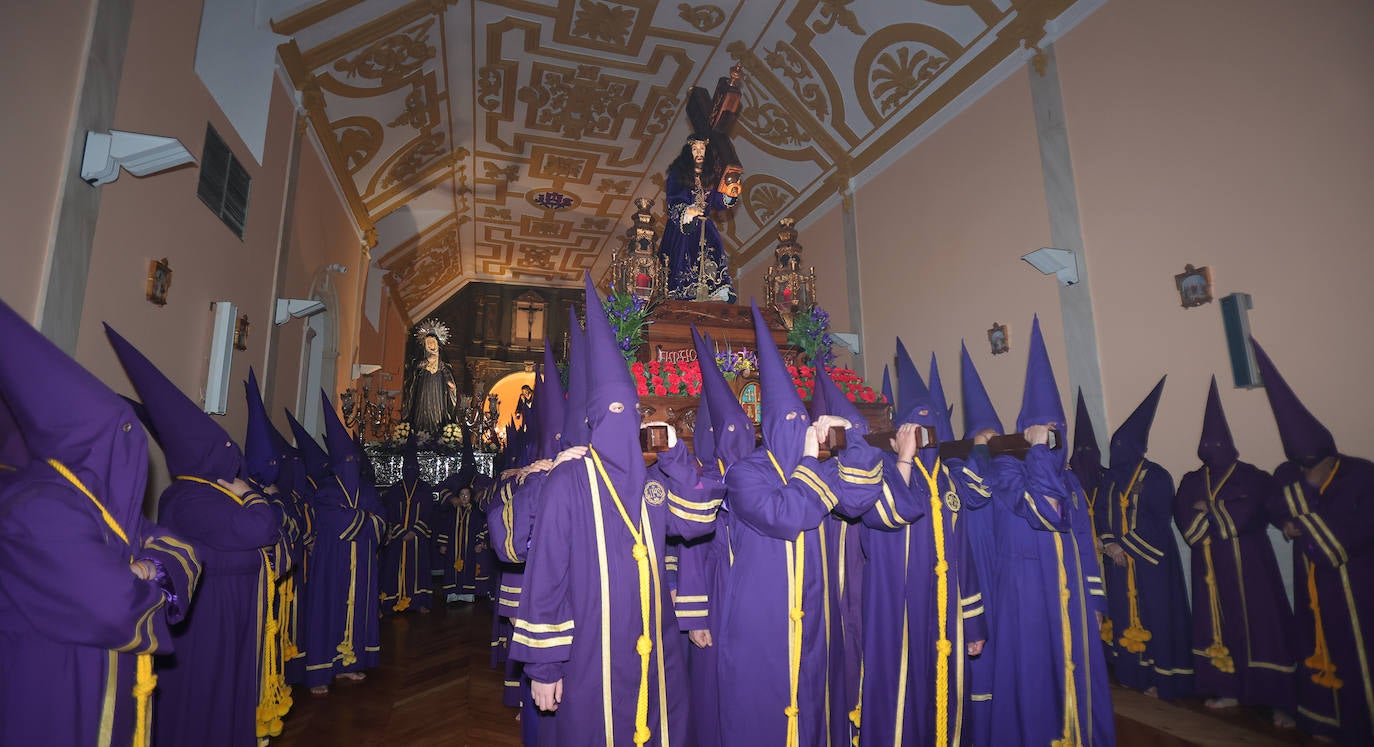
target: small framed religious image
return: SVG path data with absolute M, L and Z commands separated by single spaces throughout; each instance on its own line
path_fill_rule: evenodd
M 146 290 L 146 299 L 153 304 L 160 306 L 165 306 L 167 302 L 167 296 L 172 278 L 172 271 L 167 259 L 163 259 L 150 261 Z
M 247 314 L 241 314 L 237 320 L 235 328 L 234 343 L 234 349 L 242 351 L 246 351 L 247 347 L 250 324 Z
M 1009 333 L 1007 325 L 1004 324 L 994 323 L 987 333 L 992 355 L 997 355 L 1005 353 L 1009 351 Z
M 1185 308 L 1197 307 L 1213 301 L 1212 288 L 1212 276 L 1209 267 L 1197 268 L 1188 263 L 1182 273 L 1175 276 L 1176 285 L 1180 296 L 1181 305 Z

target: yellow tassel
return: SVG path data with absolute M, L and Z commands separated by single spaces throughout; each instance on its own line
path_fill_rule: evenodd
M 1126 651 L 1133 653 L 1143 653 L 1146 648 L 1145 643 L 1152 639 L 1152 633 L 1144 628 L 1139 616 L 1138 599 L 1138 592 L 1136 584 L 1135 559 L 1127 552 L 1126 559 L 1127 590 L 1129 605 L 1129 624 L 1118 641 Z M 1130 492 L 1138 478 L 1143 462 L 1138 467 L 1126 491 L 1120 494 L 1118 502 L 1121 513 L 1121 531 L 1123 535 L 1131 529 L 1129 522 L 1128 509 L 1130 502 Z
M 137 656 L 136 679 L 132 693 L 136 701 L 135 728 L 132 744 L 141 747 L 146 747 L 150 742 L 150 724 L 151 716 L 150 697 L 156 687 L 157 679 L 152 670 L 152 656 L 148 654 L 141 654 Z
M 1314 615 L 1316 644 L 1314 653 L 1303 661 L 1307 667 L 1317 671 L 1311 677 L 1313 682 L 1323 687 L 1334 690 L 1343 688 L 1343 681 L 1336 676 L 1336 667 L 1330 657 L 1325 638 L 1315 576 L 1315 565 L 1310 559 L 1307 563 L 1307 585 L 1309 596 L 1309 606 Z
M 937 460 L 933 471 L 928 471 L 918 458 L 913 462 L 920 470 L 929 488 L 931 507 L 930 519 L 934 537 L 936 585 L 936 618 L 937 624 L 935 692 L 936 719 L 935 724 L 935 743 L 941 745 L 949 744 L 949 695 L 950 655 L 952 651 L 952 644 L 948 637 L 949 566 L 946 557 L 941 494 L 938 488 L 938 477 L 942 464 Z
M 1211 629 L 1213 640 L 1206 652 L 1213 666 L 1223 673 L 1235 673 L 1234 662 L 1222 640 L 1221 613 L 1217 583 L 1211 547 L 1212 537 L 1206 537 L 1202 543 L 1206 569 L 1205 580 L 1209 596 L 1209 611 L 1211 618 Z

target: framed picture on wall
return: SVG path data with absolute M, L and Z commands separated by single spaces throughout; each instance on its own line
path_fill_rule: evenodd
M 1181 305 L 1185 308 L 1197 307 L 1213 301 L 1212 288 L 1212 276 L 1209 267 L 1197 268 L 1188 263 L 1183 272 L 1175 276 L 1176 286 L 1180 295 Z
M 1005 353 L 1009 351 L 1009 333 L 1007 325 L 994 322 L 994 323 L 987 333 L 992 355 L 996 355 Z
M 165 306 L 167 302 L 167 296 L 172 278 L 172 271 L 166 257 L 161 259 L 150 261 L 146 290 L 146 298 L 149 302 L 159 306 Z
M 241 314 L 237 320 L 235 328 L 234 343 L 234 349 L 242 351 L 247 351 L 248 335 L 250 326 L 250 322 L 247 314 Z

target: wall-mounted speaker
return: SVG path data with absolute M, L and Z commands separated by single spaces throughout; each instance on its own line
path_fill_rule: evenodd
M 1258 371 L 1253 348 L 1250 342 L 1251 333 L 1248 318 L 1248 311 L 1253 307 L 1250 294 L 1236 292 L 1220 299 L 1220 305 L 1226 337 L 1227 348 L 1230 356 L 1234 385 L 1238 388 L 1254 388 L 1263 386 Z
M 238 313 L 236 305 L 228 300 L 211 303 L 214 316 L 205 394 L 204 411 L 211 414 L 222 415 L 226 413 L 229 389 L 231 364 Z

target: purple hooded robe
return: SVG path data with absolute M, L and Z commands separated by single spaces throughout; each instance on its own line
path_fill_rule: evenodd
M 1066 450 L 1040 445 L 1031 447 L 1023 460 L 1006 455 L 995 457 L 992 475 L 995 529 L 999 555 L 995 576 L 992 640 L 994 669 L 991 744 L 1047 745 L 1057 740 L 1086 747 L 1110 747 L 1115 744 L 1114 718 L 1104 650 L 1100 639 L 1098 618 L 1106 613 L 1107 606 L 1086 497 L 1075 475 L 1066 468 Z M 1063 432 L 1067 421 L 1037 317 L 1032 326 L 1022 405 L 1015 427 L 1022 432 L 1031 425 L 1051 425 Z
M 540 718 L 538 737 L 540 745 L 663 744 L 687 740 L 686 672 L 664 576 L 663 550 L 667 533 L 693 538 L 710 530 L 715 511 L 676 493 L 662 482 L 649 479 L 640 451 L 638 401 L 635 388 L 591 281 L 586 277 L 587 341 L 585 360 L 571 362 L 593 374 L 586 407 L 591 430 L 589 456 L 557 466 L 545 479 L 528 554 L 519 614 L 515 620 L 510 656 L 525 663 L 524 673 L 538 683 L 563 682 L 563 698 L 555 713 Z
M 317 536 L 305 598 L 306 685 L 312 687 L 328 685 L 335 676 L 377 666 L 379 655 L 377 548 L 385 528 L 384 511 L 374 489 L 362 481 L 360 454 L 328 398 L 323 395 L 330 476 L 321 478 L 314 498 Z
M 803 453 L 811 421 L 756 304 L 753 309 L 762 401 L 763 446 L 730 467 L 726 479 L 732 561 L 723 602 L 720 606 L 719 667 L 721 730 L 726 745 L 807 745 L 827 741 L 831 730 L 830 671 L 834 604 L 829 595 L 827 517 L 833 509 L 847 516 L 859 516 L 875 501 L 880 491 L 880 455 L 861 438 L 850 438 L 842 455 L 822 462 Z
M 1113 654 L 1113 673 L 1121 684 L 1141 691 L 1156 688 L 1159 697 L 1168 700 L 1189 696 L 1193 689 L 1192 632 L 1184 574 L 1173 525 L 1174 480 L 1164 468 L 1146 458 L 1149 431 L 1164 384 L 1163 378 L 1112 435 L 1108 469 L 1103 476 L 1107 506 L 1101 507 L 1108 521 L 1096 523 L 1104 548 L 1119 544 L 1125 554 L 1125 565 L 1109 561 L 1105 565 L 1111 625 L 1110 643 Z
M 1294 540 L 1294 655 L 1301 658 L 1297 666 L 1297 719 L 1300 728 L 1308 733 L 1330 737 L 1346 745 L 1367 745 L 1374 742 L 1374 677 L 1369 646 L 1374 645 L 1374 596 L 1367 592 L 1374 587 L 1374 512 L 1369 508 L 1374 491 L 1374 462 L 1339 453 L 1331 433 L 1306 409 L 1265 352 L 1255 342 L 1254 349 L 1267 396 L 1277 424 L 1287 460 L 1274 471 L 1277 493 L 1271 502 L 1270 515 L 1280 528 L 1287 525 L 1298 532 Z
M 200 577 L 201 565 L 193 546 L 142 517 L 148 455 L 146 436 L 130 406 L 0 301 L 0 394 L 9 406 L 31 459 L 0 488 L 0 662 L 0 744 L 148 745 L 152 729 L 154 681 L 151 656 L 174 650 L 169 627 L 183 618 Z M 152 560 L 160 572 L 154 580 L 141 579 L 129 567 L 137 560 Z
M 1292 615 L 1273 548 L 1268 536 L 1268 507 L 1277 492 L 1271 475 L 1239 459 L 1222 407 L 1215 377 L 1210 386 L 1197 453 L 1204 466 L 1182 477 L 1175 500 L 1174 515 L 1179 530 L 1192 548 L 1191 566 L 1194 670 L 1196 690 L 1201 694 L 1232 698 L 1249 705 L 1265 705 L 1291 713 L 1295 705 L 1295 661 L 1289 641 Z
M 427 610 L 432 606 L 432 587 L 430 553 L 433 515 L 435 510 L 434 488 L 421 478 L 417 446 L 413 434 L 405 446 L 402 479 L 382 494 L 382 502 L 387 511 L 387 541 L 383 553 L 380 578 L 381 590 L 381 605 L 384 613 L 402 612 L 412 607 Z
M 243 454 L 227 433 L 171 382 L 141 352 L 107 325 L 106 334 L 155 426 L 173 482 L 160 496 L 159 522 L 195 545 L 207 569 L 186 620 L 174 628 L 176 653 L 158 660 L 159 691 L 156 736 L 158 744 L 255 745 L 259 735 L 257 711 L 260 698 L 259 655 L 265 621 L 259 614 L 258 598 L 262 595 L 270 555 L 281 535 L 284 514 L 256 487 L 239 497 L 215 481 L 232 481 L 241 474 Z

